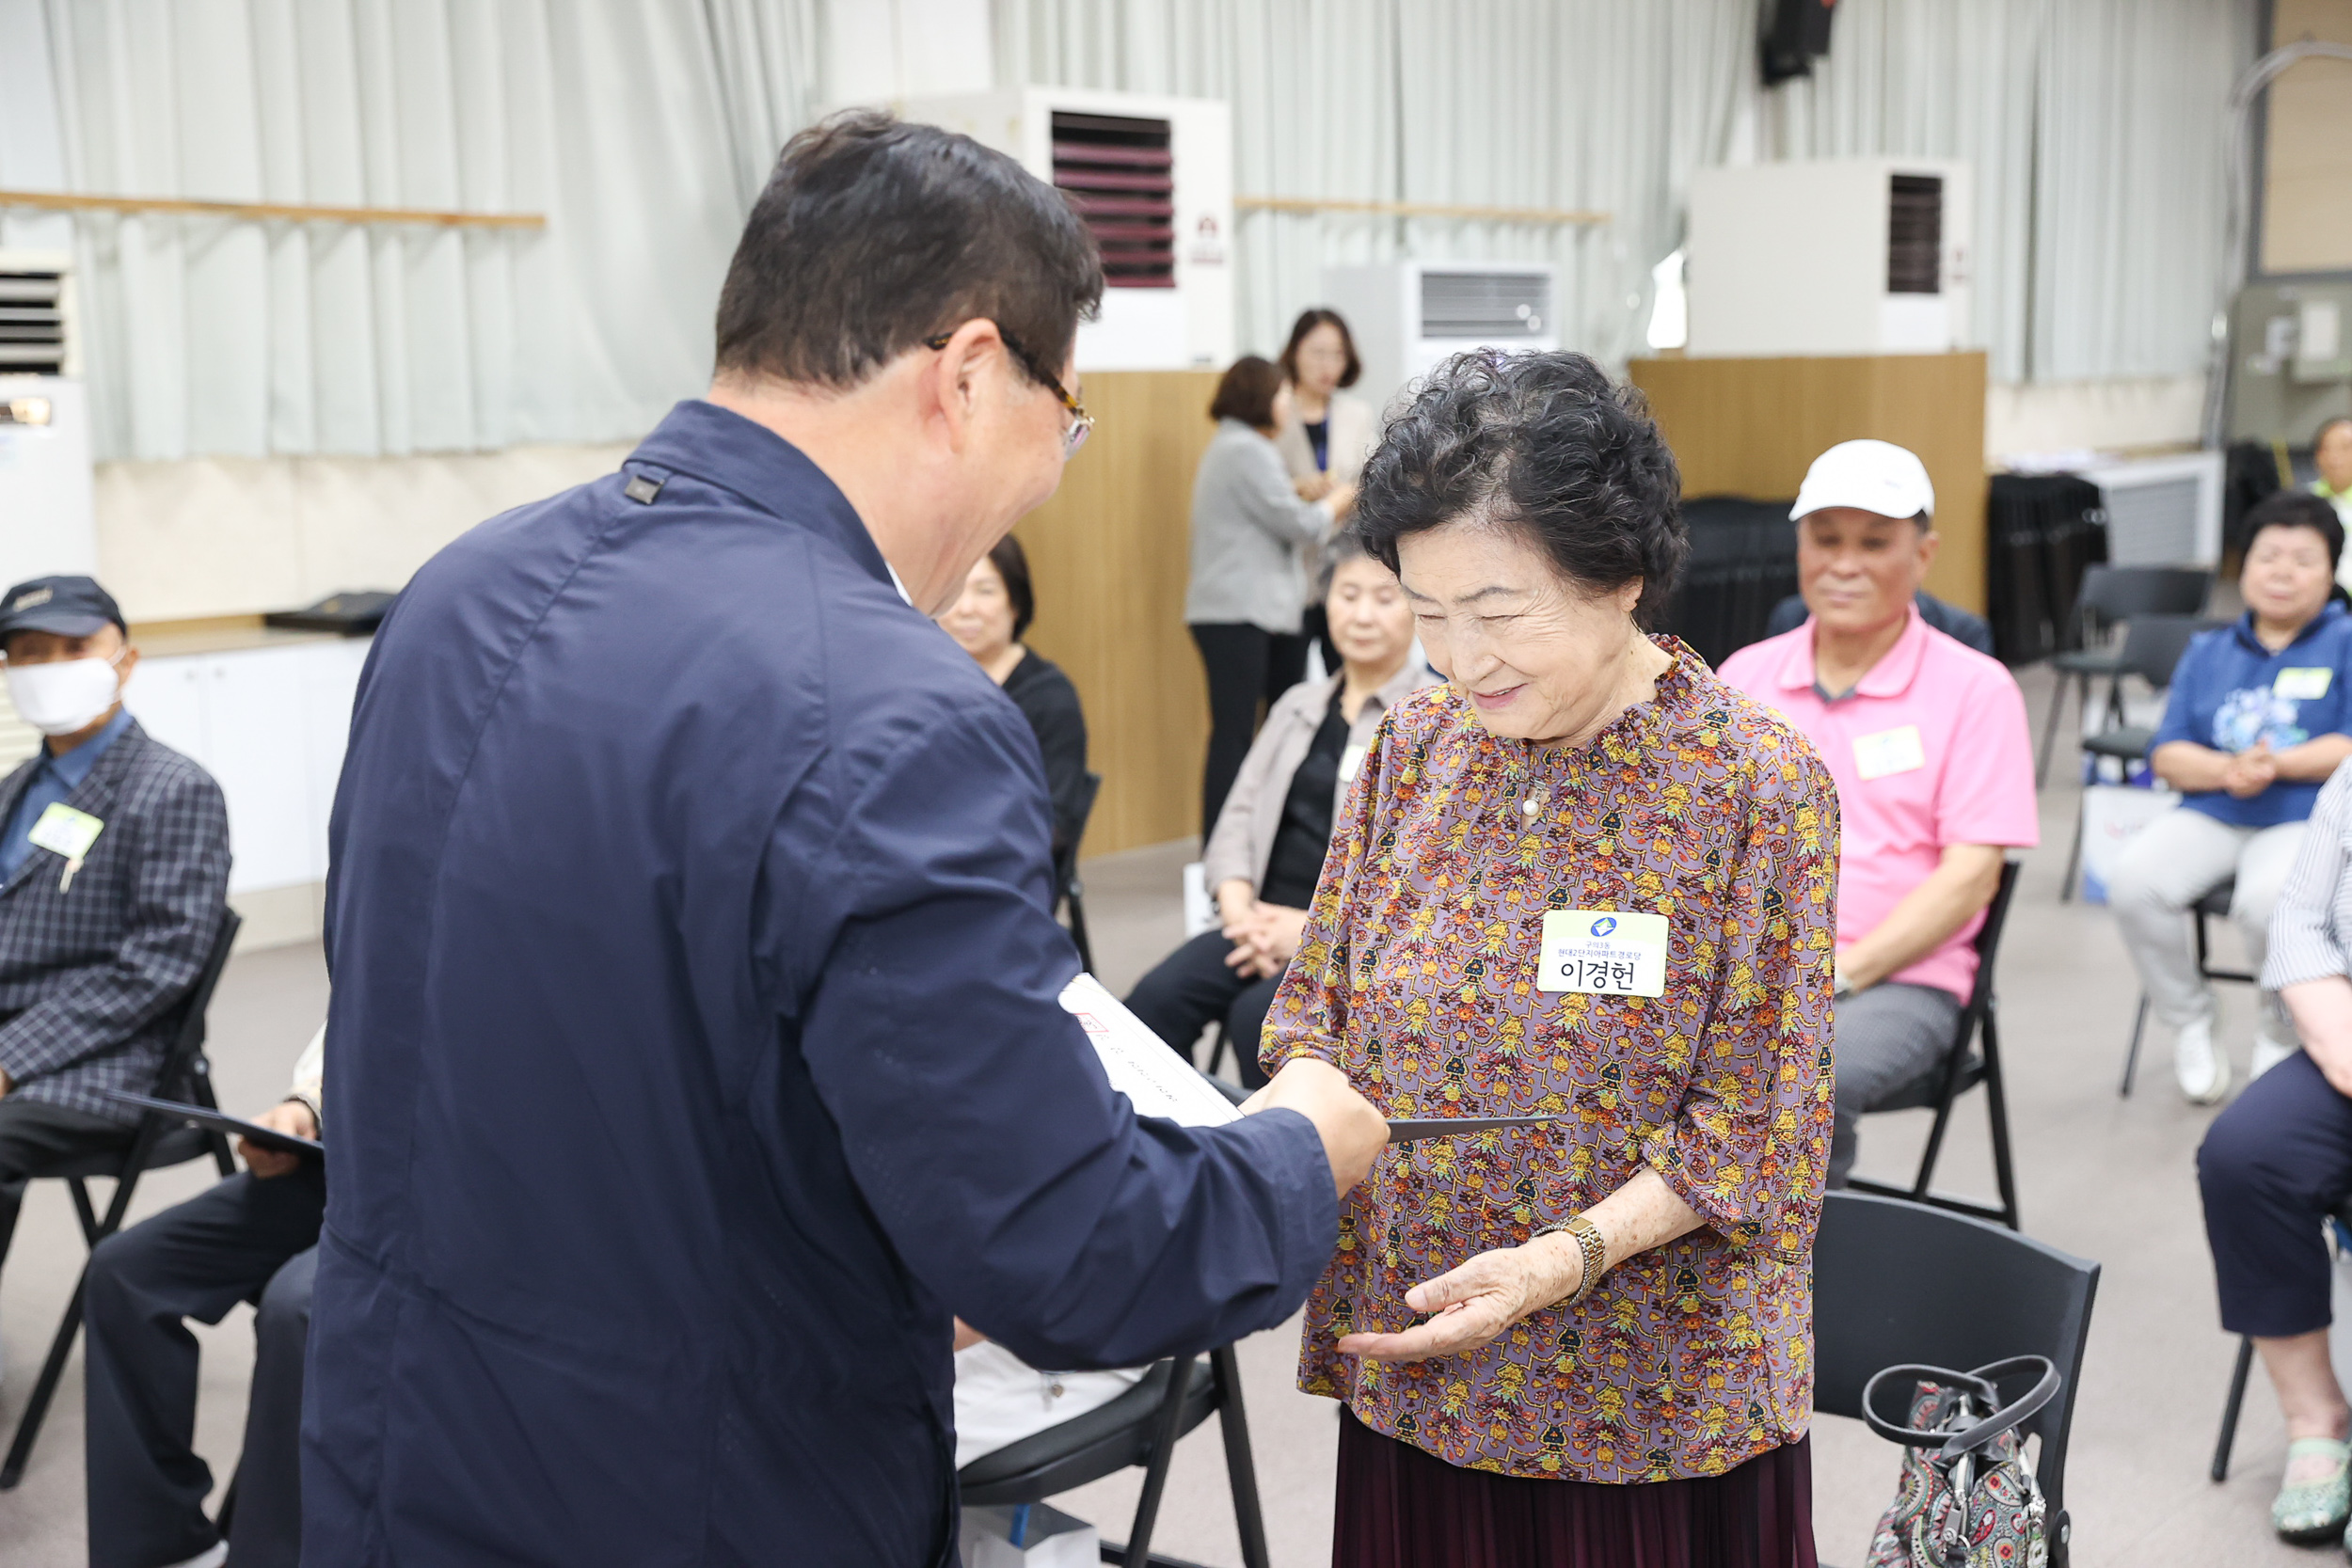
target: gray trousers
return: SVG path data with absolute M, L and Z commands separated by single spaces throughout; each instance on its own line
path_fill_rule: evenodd
M 2212 990 L 2198 974 L 2188 912 L 2199 899 L 2226 879 L 2236 878 L 2229 917 L 2240 934 L 2253 973 L 2264 967 L 2269 921 L 2305 833 L 2305 822 L 2257 829 L 2228 826 L 2200 812 L 2181 807 L 2151 821 L 2124 846 L 2108 887 L 2111 909 L 2156 1018 L 2174 1030 L 2215 1017 Z M 2276 996 L 2264 992 L 2265 1028 L 2276 1040 L 2292 1046 L 2298 1038 Z
M 1834 1020 L 1835 1131 L 1827 1183 L 1832 1190 L 1845 1187 L 1858 1150 L 1857 1121 L 1862 1114 L 1926 1103 L 1937 1088 L 1932 1077 L 1944 1065 L 1963 1004 L 1942 988 L 1889 981 L 1837 1000 Z

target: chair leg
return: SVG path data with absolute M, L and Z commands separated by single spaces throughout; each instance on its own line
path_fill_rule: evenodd
M 82 1323 L 87 1268 L 78 1281 L 16 1431 L 4 1464 L 0 1462 L 0 1491 L 14 1489 L 20 1481 Z
M 1161 1410 L 1131 1532 L 1120 1560 L 1145 1568 L 1152 1562 L 1150 1544 L 1174 1449 L 1181 1431 L 1194 1357 L 1183 1356 L 1172 1361 L 1168 1392 Z
M 2061 881 L 2060 895 L 2061 902 L 2071 902 L 2074 894 L 2077 874 L 2080 864 L 2083 838 L 2083 812 L 2078 802 L 2066 866 Z
M 2119 1098 L 2129 1098 L 2133 1090 L 2137 1057 L 2139 1053 L 2150 1006 L 2147 994 L 2143 991 L 2139 999 L 2119 1090 Z
M 1989 1008 L 1981 1024 L 1980 1037 L 1984 1062 L 1983 1085 L 1986 1091 L 1995 1177 L 2004 1224 L 2014 1232 L 2022 1229 L 2013 1169 L 2011 1145 L 2006 1109 L 2005 1083 L 1999 1055 L 1995 1012 Z
M 2068 678 L 2063 672 L 2055 673 L 2054 689 L 2041 740 L 2035 776 L 2037 790 L 2045 784 L 2057 730 L 2065 705 Z
M 103 1234 L 90 1199 L 85 1180 L 80 1177 L 69 1179 L 68 1185 L 85 1238 L 86 1245 L 94 1246 Z
M 1211 1055 L 1205 1072 L 1211 1077 L 1216 1076 L 1231 1045 L 1228 1028 L 1221 1022 L 1217 1026 Z M 1236 1052 L 1236 1065 L 1238 1060 Z
M 2209 1474 L 2216 1484 L 2225 1481 L 2254 1354 L 2253 1342 L 2249 1337 L 2242 1336 Z
M 1071 933 L 1084 970 L 1090 974 L 1094 972 L 1094 962 L 1085 913 L 1082 883 L 1073 874 L 1068 883 L 1066 900 Z
M 1271 1568 L 1235 1353 L 1229 1344 L 1211 1353 L 1211 1364 L 1219 1394 L 1219 1420 L 1242 1555 L 1245 1568 Z

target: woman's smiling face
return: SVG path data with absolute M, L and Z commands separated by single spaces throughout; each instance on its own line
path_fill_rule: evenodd
M 1523 527 L 1483 520 L 1462 520 L 1407 534 L 1398 541 L 1399 577 L 1414 612 L 1422 642 L 1432 665 L 1460 691 L 1486 728 L 1500 736 L 1541 743 L 1583 734 L 1610 702 L 1629 640 L 1640 636 L 1632 617 L 1644 585 L 1638 580 L 1597 593 L 1565 579 Z

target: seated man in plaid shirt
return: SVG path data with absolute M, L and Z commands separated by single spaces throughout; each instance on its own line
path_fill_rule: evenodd
M 120 693 L 138 658 L 117 602 L 88 577 L 55 577 L 21 583 L 0 597 L 0 647 L 8 694 L 19 716 L 45 736 L 41 750 L 0 782 L 0 1259 L 5 1258 L 27 1180 L 66 1159 L 130 1144 L 140 1114 L 110 1101 L 103 1091 L 178 1092 L 156 1082 L 170 1039 L 173 1007 L 200 974 L 224 913 L 230 856 L 223 793 L 198 764 L 149 737 L 122 705 Z

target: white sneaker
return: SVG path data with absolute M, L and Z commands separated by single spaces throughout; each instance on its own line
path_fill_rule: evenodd
M 2259 1078 L 2269 1069 L 2297 1053 L 2300 1049 L 2299 1042 L 2282 1041 L 2275 1037 L 2266 1024 L 2258 1029 L 2253 1046 L 2249 1081 Z
M 2232 1074 L 2227 1058 L 2215 1049 L 2211 1021 L 2200 1021 L 2180 1027 L 2175 1039 L 2175 1073 L 2183 1094 L 2193 1104 L 2216 1104 L 2227 1095 Z
M 168 1568 L 222 1568 L 229 1559 L 229 1544 L 223 1540 L 208 1550 L 176 1564 L 168 1565 Z

